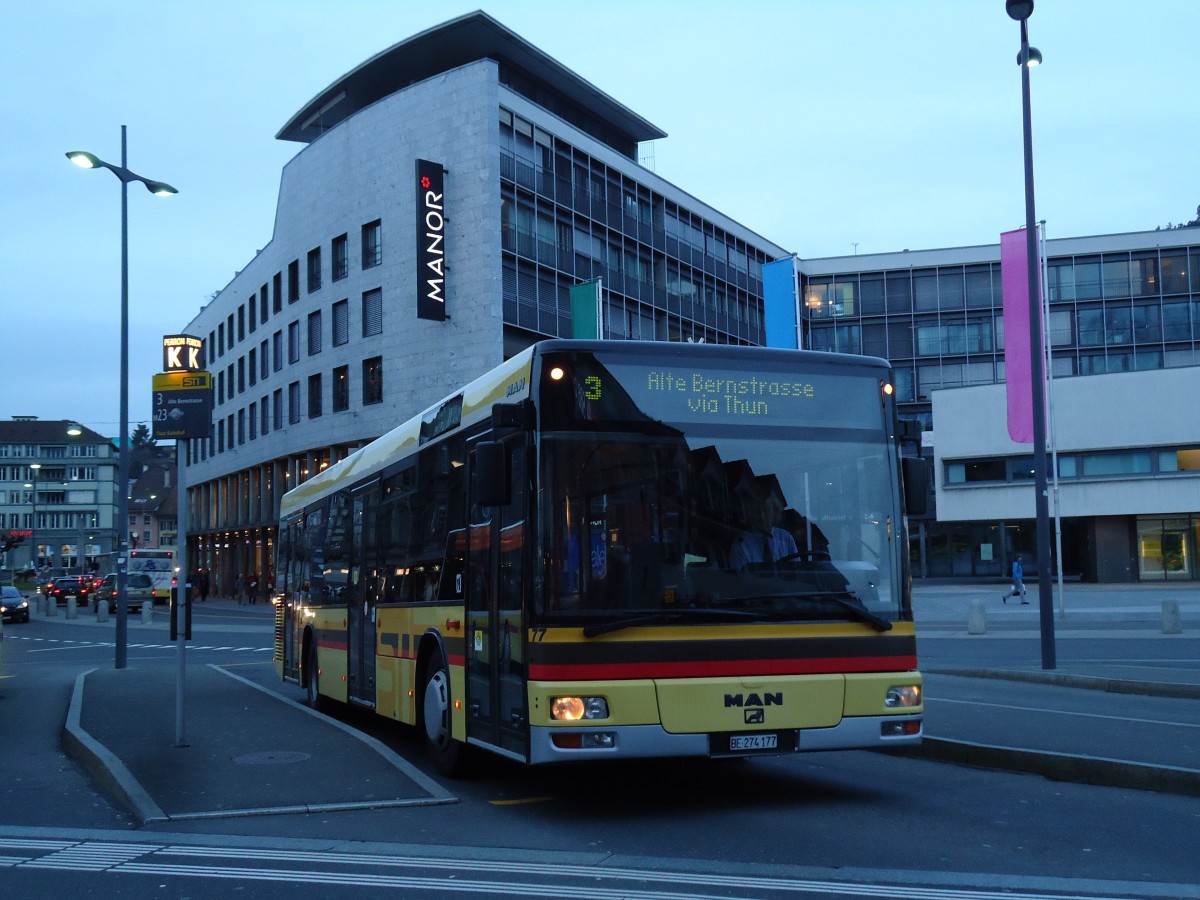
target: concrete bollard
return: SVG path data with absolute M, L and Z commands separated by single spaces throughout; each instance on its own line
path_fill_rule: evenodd
M 109 621 L 109 605 L 108 601 L 98 601 L 96 608 L 96 620 L 101 623 Z
M 141 608 L 141 618 L 142 624 L 152 624 L 153 620 L 153 603 L 150 601 L 144 601 Z
M 983 600 L 976 599 L 971 602 L 971 611 L 969 616 L 967 629 L 969 634 L 986 634 L 986 626 L 985 605 Z
M 72 620 L 77 618 L 78 608 L 78 602 L 76 596 L 68 596 L 66 603 L 66 609 L 65 618 Z
M 58 612 L 57 607 L 57 602 L 51 597 L 48 595 L 45 597 L 46 605 L 45 613 L 47 617 L 56 617 Z
M 1179 604 L 1177 601 L 1163 601 L 1162 606 L 1162 633 L 1167 634 L 1181 634 L 1183 630 Z

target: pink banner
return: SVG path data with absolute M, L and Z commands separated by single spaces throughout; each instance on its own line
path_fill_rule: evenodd
M 1027 237 L 1025 229 L 1001 233 L 1000 244 L 1003 308 L 1005 373 L 1007 389 L 1007 422 L 1009 435 L 1014 442 L 1033 444 L 1033 425 L 1030 317 Z

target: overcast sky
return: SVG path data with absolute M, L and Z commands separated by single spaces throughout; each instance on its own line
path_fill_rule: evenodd
M 271 238 L 281 168 L 303 146 L 273 136 L 310 98 L 367 58 L 420 31 L 478 7 L 669 134 L 652 147 L 656 173 L 803 258 L 990 243 L 1024 221 L 1018 24 L 1006 17 L 1003 0 L 591 0 L 438 0 L 209 0 L 108 0 L 94 4 L 6 3 L 0 30 L 0 102 L 4 123 L 0 152 L 3 263 L 0 267 L 0 414 L 76 420 L 108 436 L 119 431 L 120 188 L 110 172 L 85 172 L 68 164 L 64 152 L 80 148 L 119 164 L 121 124 L 128 125 L 128 168 L 179 188 L 177 197 L 157 199 L 135 184 L 129 188 L 131 423 L 149 420 L 152 375 L 161 370 L 161 336 L 178 332 Z M 1029 35 L 1046 62 L 1031 73 L 1037 211 L 1051 238 L 1144 230 L 1194 218 L 1200 199 L 1200 2 L 1193 0 L 1037 0 Z

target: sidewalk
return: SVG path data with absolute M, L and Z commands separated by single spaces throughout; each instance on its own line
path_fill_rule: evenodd
M 1035 583 L 1028 605 L 999 599 L 1008 583 L 915 583 L 913 601 L 921 669 L 926 676 L 926 721 L 921 756 L 965 764 L 1035 773 L 1053 779 L 1200 795 L 1200 755 L 1195 750 L 1200 721 L 1200 584 L 1086 585 L 1077 583 L 1054 587 L 1051 610 L 1058 659 L 1052 670 L 1038 664 L 1042 640 L 1040 607 Z M 1074 641 L 1113 643 L 1112 659 L 1085 663 L 1062 661 Z
M 1195 664 L 1149 669 L 1135 664 L 1066 666 L 1043 672 L 1027 652 L 1018 665 L 1004 651 L 1007 642 L 1039 639 L 1039 606 L 1000 604 L 1000 584 L 918 584 L 913 593 L 923 670 L 927 676 L 925 738 L 921 749 L 904 752 L 930 759 L 1040 774 L 1053 779 L 1200 795 L 1200 760 L 1190 753 L 1200 729 L 1200 586 L 1067 586 L 1064 595 L 1065 616 L 1054 621 L 1059 639 L 1104 638 L 1121 647 L 1135 638 L 1184 651 L 1179 656 Z M 175 675 L 168 667 L 92 671 L 78 678 L 63 736 L 65 748 L 145 823 L 208 817 L 455 802 L 452 795 L 374 739 L 218 667 L 190 664 L 187 673 L 187 747 L 176 747 L 171 714 L 148 716 L 147 710 L 174 710 Z M 221 627 L 257 635 L 269 644 L 273 629 L 272 606 L 239 607 L 232 601 L 209 601 L 206 611 L 246 621 Z M 1168 705 L 1164 726 L 1185 731 L 1191 740 L 1157 740 L 1135 714 L 1114 706 L 1121 695 Z M 1026 697 L 1016 691 L 1050 691 L 1069 708 L 1059 721 L 1034 729 L 1029 722 L 1044 716 L 1045 694 Z M 150 625 L 130 615 L 128 635 L 150 634 L 165 642 L 168 626 L 165 608 L 159 607 Z M 939 666 L 939 646 L 970 647 L 974 665 Z M 1163 598 L 1179 604 L 1182 634 L 1163 634 Z M 82 610 L 76 620 L 36 618 L 110 630 L 115 627 Z M 983 604 L 984 632 L 971 634 L 976 602 Z

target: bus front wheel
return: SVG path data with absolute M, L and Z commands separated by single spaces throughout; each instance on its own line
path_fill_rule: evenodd
M 454 776 L 462 773 L 466 748 L 452 737 L 450 680 L 448 670 L 439 652 L 431 658 L 426 669 L 423 696 L 422 715 L 425 741 L 428 751 L 436 769 L 443 775 Z

